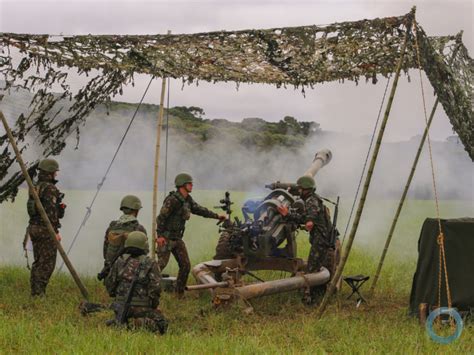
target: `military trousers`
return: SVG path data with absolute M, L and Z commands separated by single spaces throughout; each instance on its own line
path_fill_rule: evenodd
M 311 246 L 307 262 L 307 273 L 311 273 L 318 272 L 324 265 L 330 272 L 332 268 L 331 265 L 331 256 L 332 250 L 328 242 L 326 242 L 323 235 L 318 233 L 313 235 L 311 239 Z M 324 294 L 326 287 L 324 286 L 318 286 L 310 288 L 310 292 L 311 298 L 315 298 L 321 294 Z
M 178 263 L 179 269 L 177 280 L 176 292 L 181 294 L 184 293 L 185 288 L 190 271 L 191 266 L 187 250 L 184 241 L 180 239 L 174 240 L 167 240 L 165 247 L 157 249 L 158 263 L 161 271 L 167 266 L 170 256 L 171 252 Z
M 165 334 L 167 330 L 168 326 L 168 321 L 165 319 L 160 310 L 148 307 L 144 307 L 132 306 L 130 308 L 127 320 L 128 327 L 132 329 L 143 329 L 152 332 L 156 333 Z M 117 312 L 113 304 L 112 306 L 117 316 Z
M 40 296 L 45 294 L 47 285 L 56 265 L 57 250 L 57 246 L 54 240 L 52 239 L 47 227 L 43 226 L 29 224 L 28 231 L 33 247 L 34 261 L 31 268 L 30 282 L 31 288 L 31 296 Z

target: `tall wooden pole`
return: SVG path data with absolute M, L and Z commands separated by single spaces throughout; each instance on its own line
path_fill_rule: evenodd
M 153 191 L 152 214 L 152 227 L 151 250 L 151 255 L 154 260 L 156 257 L 156 242 L 155 242 L 157 234 L 156 233 L 156 220 L 158 213 L 157 209 L 158 197 L 158 178 L 159 168 L 160 148 L 161 134 L 163 122 L 164 110 L 164 105 L 166 86 L 166 79 L 164 76 L 162 79 L 162 85 L 160 101 L 160 105 L 158 115 L 158 119 L 156 137 L 157 135 L 156 144 L 155 155 L 154 170 Z M 172 33 L 168 30 L 168 34 Z
M 439 102 L 439 98 L 437 97 L 434 104 L 427 124 L 425 128 L 424 133 L 421 140 L 409 175 L 396 212 L 390 228 L 380 260 L 374 277 L 372 283 L 369 293 L 369 297 L 373 296 L 377 282 L 380 276 L 381 270 L 383 266 L 385 258 L 389 248 L 398 219 L 402 209 L 410 186 L 426 139 L 435 113 Z M 450 67 L 456 56 L 457 52 L 459 48 L 459 43 L 454 49 L 451 56 L 449 63 Z
M 351 250 L 352 245 L 356 234 L 365 203 L 366 198 L 377 158 L 388 119 L 395 94 L 401 69 L 403 64 L 410 31 L 413 19 L 414 19 L 415 8 L 413 8 L 408 18 L 405 36 L 401 51 L 400 57 L 396 67 L 395 76 L 381 126 L 378 135 L 367 174 L 355 217 L 347 243 L 343 254 L 334 276 L 332 278 L 328 289 L 326 292 L 322 302 L 318 308 L 317 317 L 320 318 L 324 312 L 329 301 L 336 287 L 337 283 L 341 276 Z
M 12 133 L 2 111 L 0 111 L 0 118 L 6 131 L 7 135 L 15 153 L 18 162 L 21 168 L 22 173 L 29 187 L 29 192 L 33 197 L 37 208 L 46 226 L 51 237 L 56 244 L 58 250 L 80 291 L 83 297 L 87 300 L 89 298 L 87 289 L 86 289 L 70 261 L 61 244 L 56 237 L 56 233 L 46 213 L 27 170 Z

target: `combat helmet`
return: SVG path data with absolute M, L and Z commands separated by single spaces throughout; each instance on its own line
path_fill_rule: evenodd
M 40 161 L 38 168 L 39 169 L 46 172 L 53 173 L 59 170 L 59 166 L 58 162 L 54 159 L 50 159 L 48 158 Z
M 193 180 L 192 176 L 186 173 L 179 173 L 175 178 L 175 185 L 176 187 L 180 187 L 188 183 L 192 183 L 193 181 Z
M 122 198 L 120 206 L 120 210 L 126 209 L 135 210 L 139 210 L 142 208 L 142 204 L 140 199 L 137 196 L 133 195 L 127 195 Z
M 296 183 L 298 187 L 302 188 L 303 189 L 316 189 L 316 186 L 314 178 L 305 175 L 299 178 Z
M 142 232 L 138 231 L 134 231 L 130 233 L 129 233 L 127 238 L 125 241 L 124 246 L 125 248 L 132 247 L 140 249 L 146 251 L 148 251 L 148 240 L 146 234 Z

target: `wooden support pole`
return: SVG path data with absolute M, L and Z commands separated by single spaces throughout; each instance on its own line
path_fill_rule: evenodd
M 380 148 L 385 129 L 391 109 L 397 86 L 404 59 L 410 31 L 414 17 L 415 10 L 413 9 L 410 14 L 406 26 L 406 31 L 404 41 L 402 45 L 400 56 L 396 69 L 394 79 L 381 126 L 378 135 L 367 174 L 355 217 L 348 240 L 347 244 L 336 271 L 332 278 L 323 300 L 318 309 L 317 316 L 319 319 L 323 314 L 330 299 L 336 287 L 337 282 L 341 277 L 351 249 L 358 227 L 364 207 L 366 198 L 377 158 Z
M 89 299 L 88 292 L 71 263 L 61 244 L 56 237 L 56 233 L 46 213 L 27 170 L 12 133 L 2 111 L 0 111 L 0 117 L 5 129 L 11 145 L 12 146 L 24 177 L 29 187 L 29 192 L 33 197 L 37 208 L 42 218 L 45 223 L 51 237 L 54 241 L 63 260 L 71 274 L 83 297 L 87 300 Z
M 156 231 L 157 225 L 156 220 L 158 213 L 157 209 L 158 197 L 158 178 L 159 168 L 160 148 L 161 134 L 163 123 L 164 109 L 164 105 L 166 86 L 166 79 L 164 76 L 162 79 L 162 85 L 159 110 L 156 137 L 157 135 L 155 154 L 154 172 L 153 189 L 152 216 L 152 228 L 151 249 L 151 257 L 156 260 L 156 240 L 155 242 L 157 236 Z M 170 34 L 170 31 L 167 32 Z
M 369 298 L 373 297 L 375 290 L 376 285 L 380 275 L 388 249 L 390 245 L 397 222 L 402 209 L 409 189 L 425 142 L 435 113 L 439 102 L 439 98 L 437 97 L 431 111 L 429 119 L 425 129 L 416 154 L 405 187 L 398 205 L 398 207 L 391 225 L 385 244 L 375 275 L 373 279 L 369 293 Z M 456 56 L 457 52 L 459 48 L 459 43 L 454 49 L 452 53 L 451 57 L 449 61 L 449 65 L 451 66 Z

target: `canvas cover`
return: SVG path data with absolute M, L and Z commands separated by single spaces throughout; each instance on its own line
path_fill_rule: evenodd
M 463 311 L 474 310 L 474 218 L 455 219 L 441 220 L 442 229 L 445 236 L 445 246 L 448 275 L 453 307 Z M 416 271 L 414 275 L 410 299 L 410 314 L 418 314 L 419 303 L 428 303 L 430 307 L 438 308 L 439 252 L 438 242 L 439 228 L 437 219 L 427 218 L 423 224 L 418 245 L 419 256 Z M 441 306 L 447 306 L 447 300 L 445 279 L 442 273 L 441 294 Z

